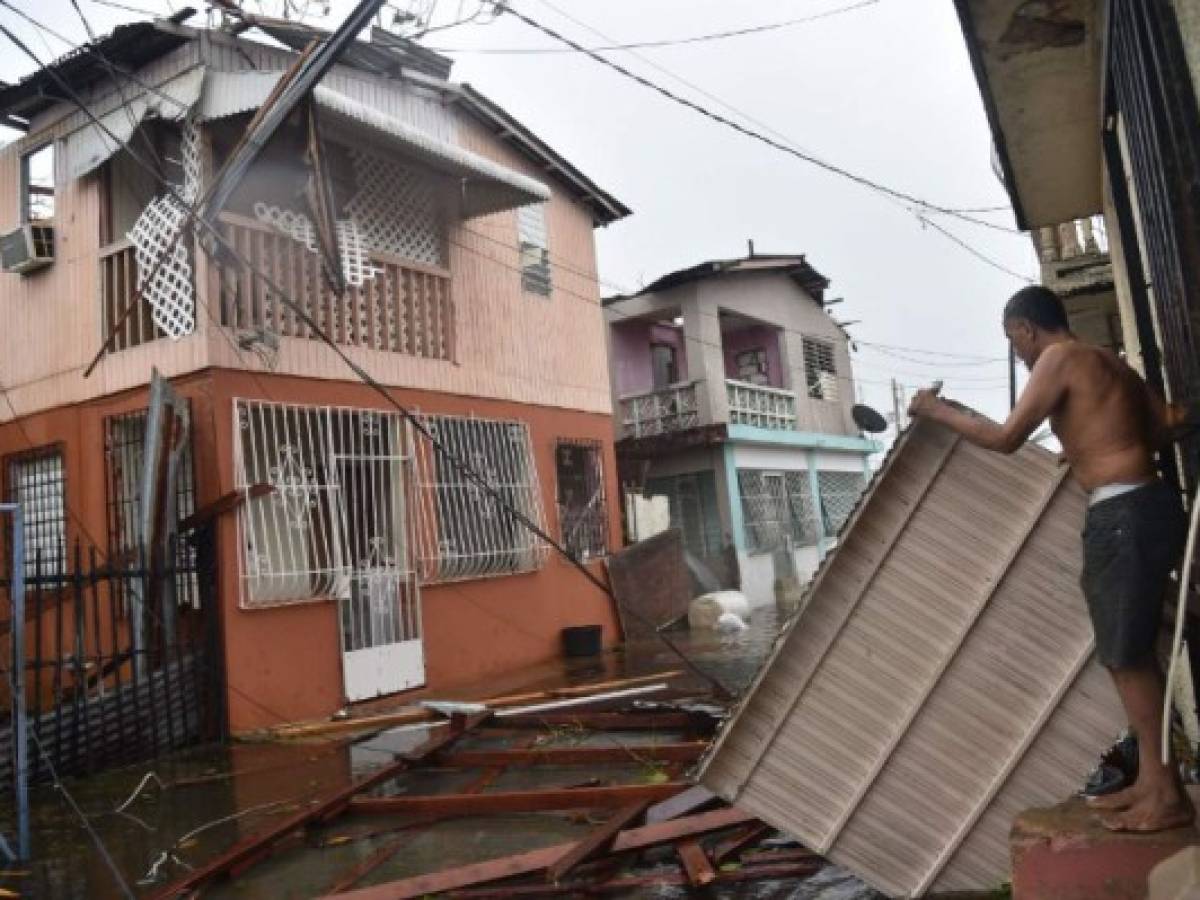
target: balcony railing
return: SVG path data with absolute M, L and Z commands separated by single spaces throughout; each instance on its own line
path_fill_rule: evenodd
M 251 265 L 267 273 L 288 292 L 305 313 L 336 343 L 435 359 L 454 359 L 455 326 L 449 271 L 372 252 L 369 259 L 383 271 L 359 287 L 349 287 L 344 297 L 338 297 L 329 287 L 322 274 L 320 257 L 293 239 L 255 220 L 223 213 L 228 240 Z M 221 267 L 215 275 L 221 325 L 238 329 L 266 328 L 283 337 L 316 338 L 314 333 L 297 314 L 272 297 L 262 279 L 253 277 L 249 271 Z
M 128 239 L 123 239 L 100 249 L 100 280 L 103 328 L 103 334 L 107 335 L 117 323 L 122 322 L 113 338 L 111 349 L 118 351 L 131 348 L 166 336 L 154 323 L 149 304 L 139 298 L 137 310 L 126 315 L 137 289 L 137 272 L 134 247 Z
M 787 430 L 794 429 L 796 421 L 796 401 L 794 392 L 775 388 L 765 387 L 727 378 L 726 385 L 730 424 L 749 425 L 763 428 Z
M 699 411 L 696 381 L 676 385 L 657 391 L 625 397 L 620 400 L 621 421 L 625 437 L 642 437 L 659 435 L 695 427 L 699 424 Z

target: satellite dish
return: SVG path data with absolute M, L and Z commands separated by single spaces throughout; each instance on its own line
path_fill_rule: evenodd
M 862 431 L 875 434 L 884 432 L 888 427 L 888 422 L 881 414 L 871 407 L 864 404 L 855 404 L 851 410 L 853 421 Z

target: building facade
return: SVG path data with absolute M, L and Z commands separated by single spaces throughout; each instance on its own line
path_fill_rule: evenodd
M 618 637 L 612 602 L 521 524 L 522 516 L 559 539 L 576 559 L 592 567 L 619 540 L 615 462 L 593 232 L 629 211 L 482 94 L 449 80 L 449 60 L 380 32 L 351 46 L 313 94 L 315 141 L 298 116 L 281 127 L 218 216 L 224 251 L 211 253 L 201 228 L 185 229 L 173 250 L 169 194 L 199 197 L 287 68 L 318 32 L 292 23 L 260 22 L 275 46 L 246 33 L 193 28 L 176 19 L 123 26 L 93 47 L 53 64 L 53 72 L 81 93 L 98 122 L 58 96 L 47 70 L 0 91 L 2 121 L 24 133 L 0 151 L 0 232 L 29 227 L 41 268 L 0 276 L 5 325 L 0 331 L 0 448 L 4 494 L 25 504 L 28 548 L 44 572 L 59 566 L 77 541 L 115 561 L 135 551 L 142 538 L 128 511 L 139 497 L 142 436 L 151 370 L 159 371 L 189 406 L 180 518 L 226 501 L 235 509 L 214 518 L 215 582 L 228 721 L 234 731 L 331 714 L 348 703 L 415 688 L 474 682 L 554 656 L 563 626 L 600 623 L 610 644 Z M 305 196 L 314 182 L 313 145 L 322 157 L 339 238 L 335 262 L 348 286 L 342 297 L 332 289 Z M 108 335 L 109 349 L 89 376 L 83 372 Z M 347 365 L 347 358 L 382 386 L 368 387 Z
M 847 334 L 827 313 L 823 296 L 828 282 L 800 256 L 751 256 L 742 259 L 710 262 L 666 275 L 635 295 L 605 299 L 619 466 L 627 492 L 627 530 L 636 538 L 645 526 L 643 497 L 666 497 L 669 525 L 682 529 L 686 550 L 706 563 L 726 586 L 739 586 L 757 606 L 774 601 L 776 580 L 792 574 L 803 584 L 836 538 L 869 476 L 868 455 L 881 447 L 862 436 L 851 416 L 854 393 Z

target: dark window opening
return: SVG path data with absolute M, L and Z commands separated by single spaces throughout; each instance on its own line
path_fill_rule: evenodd
M 601 443 L 589 441 L 559 441 L 556 448 L 557 503 L 561 537 L 564 545 L 573 558 L 580 560 L 602 556 L 607 552 L 607 538 L 608 524 L 603 479 Z

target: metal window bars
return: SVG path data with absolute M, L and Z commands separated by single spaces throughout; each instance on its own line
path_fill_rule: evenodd
M 66 562 L 66 515 L 64 463 L 61 448 L 43 447 L 8 457 L 6 468 L 6 500 L 21 506 L 24 518 L 25 576 L 28 581 L 36 575 L 42 579 L 54 579 L 62 576 Z M 12 534 L 6 529 L 6 543 L 11 558 Z
M 807 391 L 809 398 L 831 401 L 839 399 L 839 388 L 835 360 L 834 345 L 831 341 L 807 336 L 802 336 L 802 343 Z
M 777 472 L 744 469 L 738 471 L 738 478 L 747 551 L 751 553 L 771 552 L 785 545 L 790 540 L 795 547 L 814 544 L 818 538 L 808 473 L 799 471 Z
M 514 516 L 456 466 L 426 438 L 416 434 L 414 444 L 416 504 L 418 508 L 419 572 L 424 582 L 442 582 L 537 570 L 543 565 L 549 548 Z M 423 423 L 452 457 L 472 468 L 522 514 L 544 530 L 545 519 L 528 426 L 523 422 L 454 416 L 422 416 Z
M 147 411 L 143 410 L 104 418 L 108 537 L 109 556 L 120 566 L 133 566 L 137 564 L 137 552 L 141 544 L 138 513 L 145 448 Z M 178 605 L 199 609 L 200 599 L 194 546 L 188 541 L 180 540 L 176 549 L 176 598 Z M 182 448 L 176 483 L 176 514 L 179 521 L 195 512 L 195 484 L 191 427 Z M 122 595 L 120 610 L 126 612 L 125 599 Z
M 574 558 L 581 560 L 603 556 L 607 551 L 608 518 L 603 479 L 602 446 L 599 441 L 559 439 L 555 449 L 558 518 L 562 543 Z
M 838 534 L 858 502 L 866 483 L 864 474 L 857 472 L 822 471 L 818 473 L 818 483 L 825 533 L 832 538 Z

